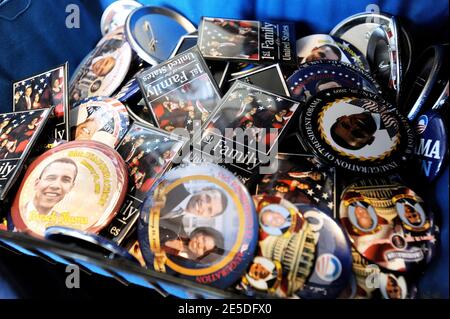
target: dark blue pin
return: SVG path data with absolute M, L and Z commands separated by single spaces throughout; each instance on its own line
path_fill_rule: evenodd
M 443 116 L 437 111 L 432 110 L 427 112 L 419 117 L 416 124 L 417 142 L 415 153 L 421 164 L 421 174 L 430 182 L 436 178 L 444 167 L 444 163 L 447 156 L 448 150 L 447 128 Z
M 296 293 L 300 298 L 311 299 L 323 299 L 336 298 L 348 284 L 351 276 L 352 268 L 352 259 L 350 245 L 343 231 L 333 219 L 316 208 L 308 205 L 299 205 L 297 206 L 315 233 L 316 246 L 315 251 L 316 257 L 313 271 L 302 289 Z

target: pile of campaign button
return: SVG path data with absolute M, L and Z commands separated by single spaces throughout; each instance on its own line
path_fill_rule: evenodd
M 73 73 L 67 93 L 65 125 L 67 140 L 48 140 L 40 131 L 11 131 L 18 123 L 0 123 L 0 182 L 12 172 L 16 160 L 26 168 L 21 180 L 10 180 L 17 190 L 0 202 L 0 231 L 22 232 L 41 239 L 85 250 L 87 261 L 95 255 L 109 260 L 122 258 L 148 268 L 150 277 L 173 275 L 172 286 L 184 289 L 189 281 L 245 296 L 260 298 L 325 299 L 415 299 L 420 277 L 436 255 L 439 237 L 438 218 L 418 194 L 427 194 L 448 166 L 447 114 L 449 110 L 448 43 L 429 46 L 412 67 L 412 41 L 397 16 L 369 11 L 349 16 L 334 27 L 329 34 L 312 34 L 295 40 L 295 25 L 202 16 L 198 29 L 184 16 L 169 8 L 144 5 L 137 0 L 122 0 L 111 3 L 102 14 L 100 25 L 102 37 Z M 55 100 L 46 94 L 50 84 L 36 75 L 13 83 L 14 116 L 25 117 L 17 112 L 15 104 L 33 108 Z M 31 86 L 34 102 L 29 97 L 19 103 L 22 93 Z M 12 154 L 25 150 L 30 151 L 27 159 L 12 158 Z M 57 132 L 53 117 L 46 124 L 47 133 Z M 183 129 L 188 133 L 195 151 L 189 148 Z M 25 134 L 31 138 L 29 143 L 15 139 Z M 194 125 L 208 133 L 198 135 Z M 66 78 L 66 66 L 58 78 Z M 128 270 L 119 266 L 116 271 Z
M 342 193 L 339 211 L 340 222 L 347 233 L 356 251 L 369 261 L 386 270 L 403 274 L 410 273 L 419 273 L 431 261 L 436 247 L 437 235 L 433 216 L 420 198 L 412 189 L 390 178 L 360 180 L 348 186 Z
M 128 15 L 125 25 L 125 30 L 127 39 L 133 49 L 141 59 L 145 61 L 151 65 L 155 65 L 168 59 L 175 48 L 181 36 L 196 31 L 195 27 L 188 19 L 176 12 L 167 8 L 148 6 L 144 6 L 136 9 Z
M 318 60 L 333 60 L 353 65 L 367 72 L 370 72 L 370 67 L 364 55 L 355 47 L 350 43 L 342 39 L 325 34 L 317 34 L 313 35 L 310 35 L 297 40 L 297 55 L 301 64 Z
M 417 293 L 416 280 L 410 275 L 386 270 L 381 268 L 375 264 L 370 262 L 352 247 L 353 275 L 347 288 L 347 292 L 345 296 L 341 295 L 340 298 L 353 299 L 414 299 Z
M 138 229 L 138 239 L 147 267 L 157 271 L 171 273 L 190 280 L 220 288 L 230 287 L 242 274 L 252 259 L 256 247 L 258 227 L 254 204 L 246 188 L 231 172 L 215 164 L 205 163 L 182 165 L 167 172 L 154 184 L 142 206 Z
M 433 181 L 440 173 L 445 166 L 445 162 L 448 155 L 448 133 L 445 120 L 442 115 L 438 110 L 430 110 L 418 118 L 416 123 L 417 143 L 415 154 L 419 162 L 421 175 L 429 182 Z
M 94 96 L 109 96 L 113 94 L 122 83 L 126 77 L 132 61 L 132 50 L 125 38 L 123 27 L 119 27 L 114 31 L 107 34 L 102 38 L 96 46 L 83 60 L 74 73 L 70 80 L 69 91 L 69 101 L 71 106 L 76 103 L 86 98 Z
M 381 94 L 380 88 L 376 81 L 372 78 L 370 74 L 349 64 L 345 64 L 337 61 L 329 60 L 318 60 L 316 61 L 308 62 L 301 65 L 298 70 L 293 73 L 287 80 L 287 85 L 292 97 L 302 101 L 306 101 L 317 94 L 322 90 L 341 87 L 346 88 L 358 88 L 378 94 Z
M 128 113 L 124 105 L 119 101 L 113 98 L 103 97 L 92 97 L 82 101 L 74 105 L 70 112 L 70 126 L 72 139 L 82 141 L 89 140 L 93 140 L 101 142 L 111 147 L 115 147 L 127 131 L 129 124 L 129 118 Z
M 361 174 L 374 174 L 390 172 L 397 169 L 413 155 L 415 144 L 415 135 L 406 118 L 401 115 L 397 109 L 377 95 L 363 90 L 343 88 L 335 88 L 320 92 L 308 101 L 300 116 L 300 132 L 310 151 L 318 157 L 323 163 L 332 165 L 337 168 Z
M 331 218 L 314 206 L 300 204 L 294 205 L 288 201 L 277 196 L 256 195 L 254 199 L 257 209 L 260 228 L 258 253 L 242 278 L 238 288 L 250 296 L 262 291 L 280 297 L 296 297 L 308 299 L 325 298 L 336 298 L 346 286 L 351 274 L 351 257 L 350 246 L 343 232 Z
M 98 233 L 108 225 L 120 208 L 127 192 L 128 178 L 127 169 L 123 160 L 116 151 L 102 143 L 91 141 L 71 141 L 56 147 L 42 154 L 30 165 L 25 174 L 11 208 L 12 223 L 18 231 L 26 232 L 38 237 L 44 236 L 45 228 L 52 226 L 64 226 L 86 231 L 92 233 Z
M 139 262 L 127 250 L 121 247 L 114 242 L 96 234 L 67 227 L 59 226 L 50 226 L 45 231 L 45 238 L 57 242 L 65 244 L 73 244 L 81 248 L 96 252 L 103 254 L 106 258 L 111 259 L 121 258 L 129 260 L 133 262 Z
M 123 27 L 128 16 L 133 10 L 142 6 L 142 4 L 136 1 L 132 0 L 122 0 L 114 2 L 107 7 L 103 13 L 101 19 L 101 31 L 103 35 L 113 31 L 119 27 Z

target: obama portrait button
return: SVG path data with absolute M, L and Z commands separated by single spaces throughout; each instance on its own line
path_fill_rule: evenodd
M 37 158 L 30 166 L 26 172 L 12 206 L 11 215 L 13 223 L 18 231 L 26 232 L 38 237 L 43 237 L 47 227 L 54 226 L 63 226 L 98 234 L 112 219 L 120 208 L 126 194 L 127 176 L 127 169 L 121 157 L 117 152 L 101 143 L 93 141 L 73 141 L 58 146 L 46 152 Z

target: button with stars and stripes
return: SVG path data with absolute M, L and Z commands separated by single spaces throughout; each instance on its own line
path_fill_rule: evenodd
M 301 101 L 306 101 L 321 91 L 326 89 L 343 87 L 344 88 L 358 88 L 375 93 L 382 94 L 379 86 L 369 73 L 350 64 L 332 60 L 317 60 L 303 63 L 298 70 L 291 75 L 287 80 L 287 85 L 292 97 Z
M 399 111 L 379 96 L 364 90 L 344 88 L 334 88 L 322 91 L 308 101 L 300 116 L 299 128 L 303 139 L 310 151 L 314 154 L 324 163 L 342 170 L 351 171 L 358 174 L 378 174 L 391 172 L 398 169 L 413 155 L 415 144 L 415 134 L 405 117 L 401 115 Z
M 369 261 L 386 270 L 402 273 L 422 271 L 425 265 L 430 262 L 434 254 L 437 238 L 437 227 L 434 223 L 433 215 L 421 198 L 411 189 L 400 181 L 389 178 L 372 178 L 370 179 L 361 179 L 349 185 L 342 193 L 339 211 L 340 222 L 347 233 L 356 251 Z
M 277 168 L 273 173 L 262 175 L 256 187 L 256 194 L 260 195 L 262 194 L 279 196 L 295 204 L 307 204 L 316 206 L 330 216 L 334 216 L 335 178 L 335 172 L 334 168 L 320 166 L 314 163 L 314 156 L 310 155 L 300 154 L 278 153 L 274 162 Z
M 297 40 L 297 55 L 300 63 L 304 63 L 319 60 L 333 60 L 353 65 L 367 72 L 370 72 L 369 64 L 364 56 L 358 49 L 348 42 L 339 38 L 331 36 L 327 34 L 313 34 L 315 35 L 310 35 Z
M 148 268 L 154 270 L 171 274 L 203 284 L 226 289 L 238 280 L 252 259 L 257 245 L 258 224 L 254 204 L 246 188 L 234 174 L 218 165 L 210 163 L 192 164 L 180 165 L 164 174 L 153 186 L 142 206 L 138 229 L 138 238 L 142 253 Z

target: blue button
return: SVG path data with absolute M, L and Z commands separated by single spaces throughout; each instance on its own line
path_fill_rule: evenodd
M 445 167 L 444 163 L 448 153 L 448 148 L 447 129 L 442 115 L 438 111 L 429 111 L 419 117 L 416 124 L 417 142 L 415 153 L 420 163 L 420 173 L 427 181 L 431 182 L 440 174 L 441 170 Z

